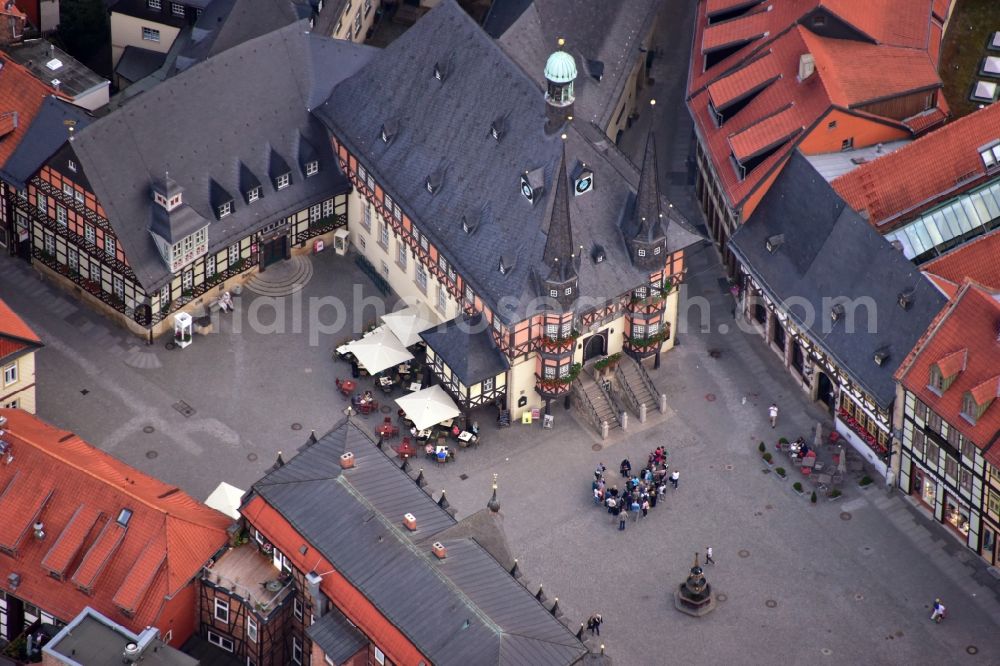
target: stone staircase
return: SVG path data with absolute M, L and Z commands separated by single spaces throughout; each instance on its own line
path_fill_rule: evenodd
M 643 368 L 635 360 L 624 354 L 615 371 L 615 377 L 622 389 L 626 394 L 630 393 L 634 400 L 625 400 L 637 415 L 639 403 L 645 405 L 646 413 L 651 415 L 659 406 L 659 392 Z
M 601 385 L 585 372 L 581 372 L 573 384 L 574 404 L 585 420 L 593 426 L 598 434 L 602 434 L 602 423 L 607 422 L 609 432 L 621 428 L 618 409 L 611 396 Z

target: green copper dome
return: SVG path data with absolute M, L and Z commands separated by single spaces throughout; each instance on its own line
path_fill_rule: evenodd
M 548 59 L 544 71 L 544 75 L 547 80 L 556 83 L 566 83 L 571 82 L 577 77 L 577 70 L 575 61 L 573 57 L 564 51 L 560 50 L 551 54 Z

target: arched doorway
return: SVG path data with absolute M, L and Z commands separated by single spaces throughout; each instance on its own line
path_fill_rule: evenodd
M 583 359 L 585 363 L 590 360 L 607 354 L 607 331 L 601 331 L 603 332 L 587 337 L 584 342 L 584 354 Z
M 836 394 L 834 385 L 826 373 L 822 372 L 818 372 L 817 387 L 817 394 L 816 399 L 826 405 L 831 415 L 834 413 L 834 409 Z

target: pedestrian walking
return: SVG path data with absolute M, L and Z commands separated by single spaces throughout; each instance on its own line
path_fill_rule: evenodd
M 627 479 L 629 478 L 631 470 L 631 462 L 627 459 L 623 459 L 620 465 L 620 470 L 621 476 Z
M 630 507 L 631 512 L 633 517 L 633 520 L 637 522 L 641 506 L 637 498 L 633 497 Z
M 768 409 L 769 418 L 772 428 L 775 428 L 778 415 L 778 406 L 773 402 Z
M 597 466 L 594 473 L 595 475 L 595 479 L 599 480 L 603 477 L 605 470 L 606 472 L 606 467 L 602 461 Z
M 619 530 L 624 532 L 628 514 L 627 508 L 623 507 L 618 514 L 619 522 Z
M 601 614 L 597 613 L 594 615 L 595 619 L 595 632 L 597 636 L 600 636 L 600 627 L 603 622 L 603 618 Z
M 675 491 L 678 487 L 679 477 L 679 470 L 674 470 L 670 476 L 670 481 Z
M 588 619 L 587 624 L 587 628 L 590 634 L 593 635 L 597 632 L 596 611 Z
M 641 505 L 641 509 L 643 518 L 647 517 L 650 506 L 650 501 L 646 498 Z
M 713 548 L 710 546 L 706 546 L 705 559 L 706 563 L 711 562 L 714 566 L 715 562 L 713 556 Z

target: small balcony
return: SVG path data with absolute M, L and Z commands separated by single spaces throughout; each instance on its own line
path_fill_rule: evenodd
M 272 558 L 261 551 L 255 543 L 248 543 L 231 549 L 210 567 L 204 567 L 204 580 L 216 587 L 229 590 L 231 594 L 241 598 L 259 615 L 266 620 L 269 615 L 282 604 L 293 588 L 291 575 L 282 573 L 273 564 Z

